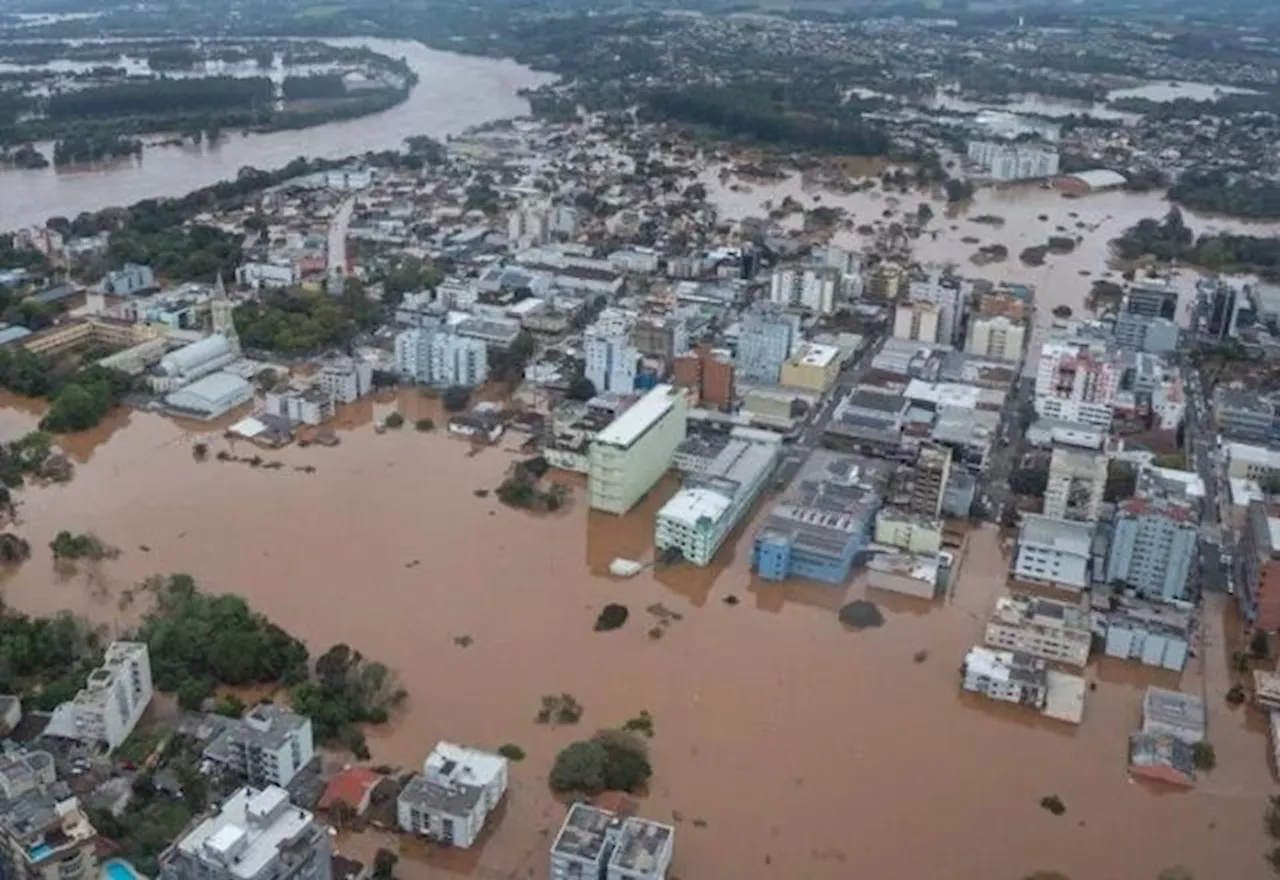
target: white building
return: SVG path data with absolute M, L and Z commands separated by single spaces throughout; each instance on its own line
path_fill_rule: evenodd
M 236 360 L 238 353 L 231 339 L 219 332 L 171 352 L 160 360 L 159 367 L 161 378 L 157 385 L 157 390 L 172 390 L 218 370 Z
M 933 344 L 939 342 L 940 324 L 940 309 L 934 304 L 925 302 L 907 302 L 896 305 L 893 329 L 893 338 Z
M 1052 452 L 1043 507 L 1044 515 L 1056 519 L 1086 521 L 1097 521 L 1107 479 L 1108 459 L 1105 454 L 1088 450 L 1057 447 Z
M 1048 672 L 1046 660 L 1022 652 L 993 650 L 982 647 L 972 647 L 964 659 L 962 686 L 966 691 L 980 693 L 994 700 L 1044 707 L 1048 693 Z
M 1046 516 L 1029 514 L 1024 516 L 1018 540 L 1018 549 L 1014 567 L 1014 577 L 1020 580 L 1076 590 L 1090 586 L 1090 563 L 1094 524 L 1054 519 Z
M 318 387 L 304 389 L 286 388 L 269 390 L 264 396 L 263 412 L 299 424 L 319 426 L 334 416 L 334 404 L 333 397 Z
M 630 393 L 634 390 L 640 353 L 632 343 L 635 324 L 635 316 L 617 309 L 605 309 L 596 321 L 584 334 L 585 377 L 593 383 L 597 393 Z
M 109 752 L 118 747 L 131 733 L 152 699 L 153 687 L 147 644 L 140 642 L 116 641 L 107 648 L 103 664 L 90 674 L 84 688 L 78 692 L 72 703 L 75 732 L 77 738 L 88 742 L 105 744 Z
M 759 441 L 732 438 L 706 467 L 686 477 L 684 485 L 657 513 L 655 531 L 655 545 L 658 550 L 678 549 L 686 560 L 698 566 L 707 566 L 729 533 L 750 510 L 767 484 L 777 462 L 781 438 Z
M 586 803 L 578 802 L 571 805 L 551 847 L 548 880 L 665 880 L 673 858 L 674 830 L 672 826 L 635 817 L 625 818 Z
M 617 514 L 625 513 L 638 502 L 669 469 L 676 449 L 685 438 L 687 414 L 684 391 L 665 384 L 652 389 L 598 434 L 589 450 L 588 486 L 591 508 Z
M 346 357 L 341 357 L 325 360 L 317 376 L 317 386 L 335 401 L 341 403 L 351 403 L 372 392 L 373 365 L 367 361 Z
M 1010 144 L 987 141 L 970 141 L 967 152 L 969 161 L 977 165 L 997 181 L 1009 181 L 1048 178 L 1059 174 L 1060 157 L 1057 151 L 1051 148 L 1024 144 Z
M 216 419 L 252 399 L 254 395 L 253 385 L 239 376 L 223 371 L 206 376 L 167 395 L 164 399 L 166 408 L 179 415 L 208 420 Z
M 236 270 L 236 281 L 239 286 L 256 289 L 267 288 L 284 288 L 298 284 L 302 278 L 296 265 L 287 261 L 277 262 L 251 262 L 240 265 Z
M 809 269 L 804 270 L 783 268 L 774 270 L 771 278 L 770 302 L 786 307 L 804 308 L 819 314 L 830 314 L 834 312 L 836 300 L 840 292 L 841 275 L 835 268 Z
M 909 282 L 906 297 L 907 301 L 930 303 L 938 307 L 938 326 L 937 341 L 946 345 L 953 345 L 962 321 L 965 301 L 972 285 L 959 279 L 940 274 L 935 274 L 923 280 L 917 279 Z
M 661 263 L 661 256 L 657 251 L 647 248 L 632 248 L 613 252 L 608 256 L 609 263 L 620 272 L 635 274 L 654 274 L 659 270 Z
M 398 334 L 395 339 L 395 358 L 396 370 L 401 376 L 411 379 L 416 383 L 441 387 L 456 385 L 471 387 L 482 385 L 488 377 L 488 350 L 485 342 L 463 336 L 447 328 L 414 328 Z
M 285 786 L 315 757 L 311 719 L 274 704 L 259 704 L 234 721 L 206 747 L 203 756 L 207 759 L 223 765 L 256 786 L 272 785 Z
M 1026 653 L 1049 660 L 1084 667 L 1088 661 L 1093 637 L 1088 611 L 1077 605 L 1033 596 L 999 597 L 994 611 L 986 624 L 984 640 L 989 647 Z
M 489 815 L 498 805 L 506 791 L 508 783 L 508 760 L 498 755 L 442 741 L 438 743 L 424 762 L 423 773 L 412 778 L 397 798 L 397 821 L 401 829 L 445 845 L 465 849 L 474 845 Z
M 1280 451 L 1266 447 L 1236 442 L 1230 442 L 1223 445 L 1227 456 L 1227 473 L 1230 478 L 1260 481 L 1280 473 Z
M 980 356 L 1015 362 L 1021 359 L 1027 336 L 1027 327 L 1025 322 L 1011 319 L 1002 315 L 988 317 L 977 317 L 971 322 L 965 348 L 967 353 Z
M 174 843 L 160 858 L 160 880 L 332 880 L 332 845 L 328 829 L 310 812 L 293 805 L 283 787 L 270 786 L 261 790 L 245 787 L 233 793 L 210 815 Z
M 1058 420 L 1080 422 L 1104 428 L 1110 427 L 1113 407 L 1123 371 L 1108 351 L 1086 342 L 1073 342 L 1050 340 L 1043 344 L 1036 371 L 1035 406 L 1038 415 Z

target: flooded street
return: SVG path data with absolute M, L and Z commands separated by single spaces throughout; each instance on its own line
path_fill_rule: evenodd
M 533 517 L 473 493 L 498 485 L 520 435 L 472 457 L 463 442 L 409 430 L 376 435 L 371 425 L 396 403 L 366 404 L 346 412 L 341 446 L 263 452 L 264 459 L 317 467 L 313 475 L 213 461 L 226 442 L 212 433 L 210 461 L 194 462 L 189 427 L 143 413 L 123 414 L 99 436 L 76 437 L 77 474 L 69 485 L 23 490 L 18 531 L 32 543 L 33 557 L 4 581 L 4 601 L 29 612 L 71 609 L 117 627 L 137 612 L 118 609 L 118 593 L 151 572 L 189 571 L 206 590 L 236 592 L 319 651 L 341 640 L 398 669 L 411 696 L 407 708 L 369 738 L 375 761 L 416 765 L 439 737 L 489 748 L 516 742 L 530 755 L 512 768 L 512 788 L 501 819 L 481 850 L 443 862 L 406 852 L 400 871 L 406 879 L 448 876 L 479 863 L 484 877 L 545 878 L 549 843 L 563 810 L 547 792 L 545 776 L 555 753 L 570 741 L 648 710 L 655 720 L 653 790 L 640 806 L 644 816 L 677 822 L 675 878 L 846 880 L 851 877 L 1015 880 L 1037 869 L 1059 869 L 1075 880 L 1144 880 L 1179 861 L 1204 878 L 1266 878 L 1261 814 L 1272 783 L 1265 762 L 1266 738 L 1257 726 L 1213 715 L 1210 731 L 1220 762 L 1199 792 L 1166 794 L 1127 781 L 1126 736 L 1139 723 L 1141 688 L 1173 677 L 1131 664 L 1094 665 L 1084 724 L 1075 729 L 959 693 L 957 667 L 1003 585 L 1007 564 L 990 529 L 974 533 L 953 602 L 936 604 L 876 593 L 888 620 L 880 630 L 847 632 L 834 615 L 847 591 L 814 586 L 778 587 L 755 583 L 748 570 L 750 524 L 709 569 L 647 572 L 629 581 L 609 578 L 606 565 L 614 556 L 650 557 L 654 513 L 676 486 L 671 479 L 623 519 L 587 511 L 580 481 L 568 508 L 555 516 Z M 59 529 L 91 530 L 124 552 L 89 579 L 57 580 L 47 544 Z M 549 728 L 533 723 L 542 695 L 568 692 L 584 704 L 586 717 L 577 727 Z M 618 632 L 593 633 L 594 616 L 607 601 L 627 604 L 632 618 Z M 7 439 L 32 426 L 37 415 L 5 401 L 0 427 Z M 408 391 L 399 404 L 407 418 L 437 414 L 436 404 Z M 1056 818 L 1037 805 L 1049 793 L 1061 797 L 1069 811 Z M 664 627 L 648 608 L 659 604 L 672 621 Z M 868 592 L 855 582 L 848 597 Z
M 144 198 L 177 197 L 236 175 L 246 165 L 265 170 L 282 166 L 299 156 L 333 159 L 373 151 L 402 148 L 405 137 L 422 134 L 443 138 L 484 122 L 527 114 L 529 105 L 517 92 L 546 83 L 554 78 L 506 60 L 470 56 L 430 49 L 415 41 L 368 39 L 327 40 L 335 45 L 362 46 L 391 57 L 406 59 L 420 79 L 407 101 L 381 113 L 301 130 L 246 135 L 229 131 L 217 145 L 194 144 L 148 148 L 141 157 L 91 168 L 22 170 L 0 169 L 0 231 L 43 223 L 51 216 L 73 217 L 80 212 L 127 205 Z

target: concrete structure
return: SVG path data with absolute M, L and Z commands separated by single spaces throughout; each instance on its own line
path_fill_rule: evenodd
M 807 342 L 797 346 L 794 355 L 781 365 L 780 384 L 785 386 L 802 388 L 820 393 L 824 393 L 832 387 L 839 377 L 841 366 L 840 351 L 839 347 Z
M 1015 362 L 1021 360 L 1028 336 L 1026 322 L 1001 315 L 985 317 L 977 315 L 970 323 L 965 343 L 965 351 L 970 354 Z
M 893 336 L 897 339 L 934 343 L 939 342 L 939 328 L 940 318 L 938 306 L 925 302 L 907 302 L 896 305 L 894 313 Z
M 622 818 L 609 811 L 579 802 L 571 806 L 553 842 L 550 853 L 549 880 L 665 880 L 673 857 L 675 831 L 672 826 L 634 817 Z
M 1168 734 L 1151 734 L 1139 732 L 1131 735 L 1129 747 L 1129 770 L 1132 775 L 1174 785 L 1191 786 L 1195 785 L 1197 775 L 1195 766 L 1193 746 Z
M 1123 312 L 1149 318 L 1175 319 L 1177 315 L 1179 295 L 1177 289 L 1159 281 L 1145 281 L 1132 284 L 1126 293 L 1123 306 Z
M 914 467 L 909 472 L 907 481 L 909 496 L 907 507 L 910 512 L 919 516 L 938 518 L 941 513 L 945 493 L 951 471 L 952 459 L 950 449 L 931 443 L 921 445 Z
M 98 880 L 99 868 L 95 845 L 97 833 L 80 803 L 65 783 L 57 780 L 54 757 L 49 752 L 14 750 L 0 755 L 0 876 L 14 880 Z
M 208 420 L 216 419 L 253 398 L 254 392 L 252 385 L 238 376 L 228 373 L 214 373 L 198 380 L 165 396 L 164 401 L 166 408 L 179 415 Z
M 941 520 L 935 516 L 919 515 L 895 508 L 885 507 L 876 514 L 874 538 L 877 543 L 900 548 L 913 553 L 936 554 L 941 550 L 943 535 L 943 525 Z
M 318 388 L 298 389 L 285 387 L 268 391 L 264 396 L 263 412 L 295 424 L 318 426 L 329 420 L 334 414 L 333 398 Z
M 962 686 L 964 690 L 982 694 L 991 699 L 1033 706 L 1042 710 L 1046 703 L 1048 691 L 1047 664 L 1045 660 L 1026 653 L 1011 651 L 997 651 L 981 647 L 972 647 L 966 656 L 962 668 Z
M 1110 427 L 1113 405 L 1121 380 L 1121 370 L 1114 361 L 1087 343 L 1053 341 L 1044 342 L 1036 369 L 1035 406 L 1037 414 L 1043 417 L 1071 421 L 1078 421 L 1103 428 Z
M 770 301 L 783 307 L 803 308 L 818 314 L 830 314 L 835 311 L 835 303 L 840 290 L 841 275 L 835 268 L 824 268 L 802 270 L 787 268 L 776 269 L 772 274 L 770 289 Z
M 801 338 L 798 318 L 771 304 L 756 303 L 743 317 L 738 343 L 736 359 L 739 377 L 744 380 L 765 384 L 778 384 L 783 364 L 790 358 L 793 349 Z
M 483 829 L 489 815 L 498 805 L 508 787 L 508 760 L 502 756 L 441 741 L 425 759 L 422 774 L 412 778 L 397 798 L 397 822 L 402 830 L 444 845 L 465 849 L 475 844 Z
M 944 555 L 897 553 L 875 553 L 868 561 L 865 575 L 867 586 L 927 600 L 935 599 L 941 586 L 940 574 L 943 569 L 950 567 L 950 559 Z
M 1117 316 L 1114 328 L 1114 334 L 1117 345 L 1122 348 L 1133 351 L 1166 354 L 1176 349 L 1179 341 L 1180 335 L 1176 322 L 1170 319 L 1148 317 L 1138 314 L 1125 312 Z
M 448 328 L 413 328 L 395 336 L 395 358 L 396 370 L 400 375 L 417 383 L 437 387 L 459 385 L 470 387 L 482 385 L 488 377 L 488 348 L 485 342 L 463 336 Z
M 616 309 L 606 309 L 592 326 L 584 332 L 585 377 L 591 381 L 598 393 L 627 394 L 634 390 L 640 353 L 631 342 L 635 323 L 634 316 Z
M 994 180 L 1004 182 L 1048 178 L 1058 174 L 1060 159 L 1057 149 L 1029 144 L 986 141 L 970 141 L 967 146 L 967 156 L 970 162 L 978 166 Z
M 204 757 L 226 767 L 256 787 L 272 785 L 285 787 L 315 757 L 311 719 L 274 704 L 259 704 L 231 723 L 205 748 Z
M 935 273 L 926 278 L 913 280 L 907 285 L 906 300 L 915 303 L 928 303 L 937 307 L 938 325 L 936 341 L 944 345 L 953 345 L 961 328 L 967 288 L 960 279 L 939 273 Z
M 689 347 L 689 322 L 685 313 L 678 312 L 663 314 L 644 314 L 637 316 L 633 327 L 631 340 L 634 347 L 643 355 L 670 360 L 687 351 Z
M 735 366 L 732 358 L 726 354 L 714 351 L 708 344 L 700 344 L 695 350 L 678 355 L 674 360 L 673 385 L 693 391 L 696 405 L 720 408 L 730 407 L 735 402 Z
M 753 538 L 752 567 L 763 580 L 779 581 L 794 577 L 841 585 L 848 577 L 855 557 L 866 545 L 875 515 L 882 502 L 882 484 L 864 460 L 819 449 L 811 454 L 797 475 L 783 500 L 776 503 Z
M 217 809 L 177 841 L 161 856 L 159 880 L 330 880 L 332 849 L 329 833 L 313 814 L 290 803 L 288 792 L 281 788 L 270 786 L 260 790 L 246 786 L 231 794 Z
M 1116 607 L 1111 609 L 1110 602 L 1100 616 L 1105 622 L 1105 636 L 1104 651 L 1107 656 L 1123 659 L 1136 659 L 1149 666 L 1179 671 L 1183 669 L 1189 656 L 1193 625 L 1192 612 L 1167 605 L 1116 597 L 1113 601 Z
M 170 387 L 176 387 L 212 373 L 233 362 L 239 356 L 231 339 L 224 334 L 216 333 L 183 347 L 161 358 L 158 368 L 160 375 L 174 382 Z
M 1239 543 L 1233 555 L 1234 582 L 1238 604 L 1247 623 L 1269 632 L 1280 631 L 1280 518 L 1269 516 L 1265 502 L 1254 501 L 1249 504 L 1244 527 L 1239 532 Z
M 1087 522 L 1097 520 L 1102 501 L 1107 478 L 1108 457 L 1104 454 L 1084 450 L 1059 447 L 1052 452 L 1043 508 L 1044 515 L 1052 518 Z
M 1054 188 L 1070 195 L 1081 196 L 1122 187 L 1127 183 L 1127 177 L 1117 172 L 1105 169 L 1094 169 L 1074 173 L 1055 178 L 1052 183 Z
M 683 487 L 659 511 L 656 518 L 655 547 L 659 550 L 679 550 L 686 561 L 698 566 L 707 566 L 730 532 L 751 509 L 772 474 L 778 459 L 781 437 L 771 442 L 735 439 L 730 440 L 704 471 L 687 475 Z
M 1280 450 L 1258 445 L 1231 442 L 1224 444 L 1223 448 L 1227 458 L 1227 474 L 1230 478 L 1260 481 L 1280 475 Z
M 154 693 L 148 647 L 143 642 L 117 641 L 108 646 L 102 665 L 89 674 L 85 687 L 78 692 L 72 703 L 76 736 L 83 741 L 105 745 L 108 751 L 116 749 L 131 733 L 149 704 Z
M 1201 698 L 1184 692 L 1149 686 L 1144 694 L 1142 732 L 1146 734 L 1170 735 L 1190 744 L 1202 742 L 1206 737 L 1207 719 L 1204 703 Z
M 257 289 L 265 288 L 286 288 L 301 282 L 301 274 L 296 264 L 287 260 L 279 262 L 251 262 L 240 265 L 236 270 L 235 275 L 236 282 L 239 286 Z
M 675 450 L 685 438 L 687 414 L 683 392 L 669 385 L 658 385 L 597 435 L 590 448 L 588 483 L 591 508 L 615 514 L 624 514 L 659 480 L 669 467 Z
M 1264 396 L 1219 385 L 1214 392 L 1213 414 L 1218 428 L 1225 438 L 1241 442 L 1265 445 L 1273 441 L 1277 431 L 1277 420 L 1274 404 Z M 23 345 L 30 347 L 29 341 Z
M 131 263 L 126 263 L 120 269 L 107 273 L 99 283 L 99 287 L 102 293 L 118 296 L 135 296 L 154 289 L 156 285 L 153 271 L 149 266 Z
M 1030 514 L 1024 516 L 1018 540 L 1018 547 L 1013 573 L 1017 579 L 1029 582 L 1046 584 L 1072 590 L 1084 589 L 1090 585 L 1090 570 L 1091 550 L 1094 528 L 1092 523 L 1067 521 L 1039 515 Z
M 373 370 L 372 363 L 347 357 L 328 358 L 322 365 L 316 379 L 317 386 L 337 403 L 352 403 L 371 392 Z
M 1087 611 L 1083 606 L 1028 595 L 1024 596 L 1001 597 L 986 625 L 983 641 L 990 647 L 1021 652 L 1045 659 L 1080 667 L 1087 665 L 1092 641 L 1091 625 Z
M 1106 582 L 1135 589 L 1145 597 L 1172 601 L 1192 598 L 1192 576 L 1197 567 L 1199 528 L 1198 518 L 1193 505 L 1166 498 L 1133 498 L 1118 504 L 1113 522 L 1106 572 Z

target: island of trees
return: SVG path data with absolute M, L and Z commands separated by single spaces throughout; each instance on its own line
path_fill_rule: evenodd
M 1180 210 L 1175 207 L 1161 220 L 1145 218 L 1111 242 L 1118 256 L 1126 260 L 1137 260 L 1147 256 L 1166 262 L 1177 260 L 1214 271 L 1254 272 L 1268 280 L 1280 280 L 1280 239 L 1222 233 L 1196 237 L 1187 226 Z

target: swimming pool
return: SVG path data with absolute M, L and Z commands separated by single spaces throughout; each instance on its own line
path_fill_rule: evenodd
M 126 861 L 118 859 L 113 859 L 106 862 L 103 866 L 103 872 L 104 880 L 141 880 L 140 876 L 136 870 Z

